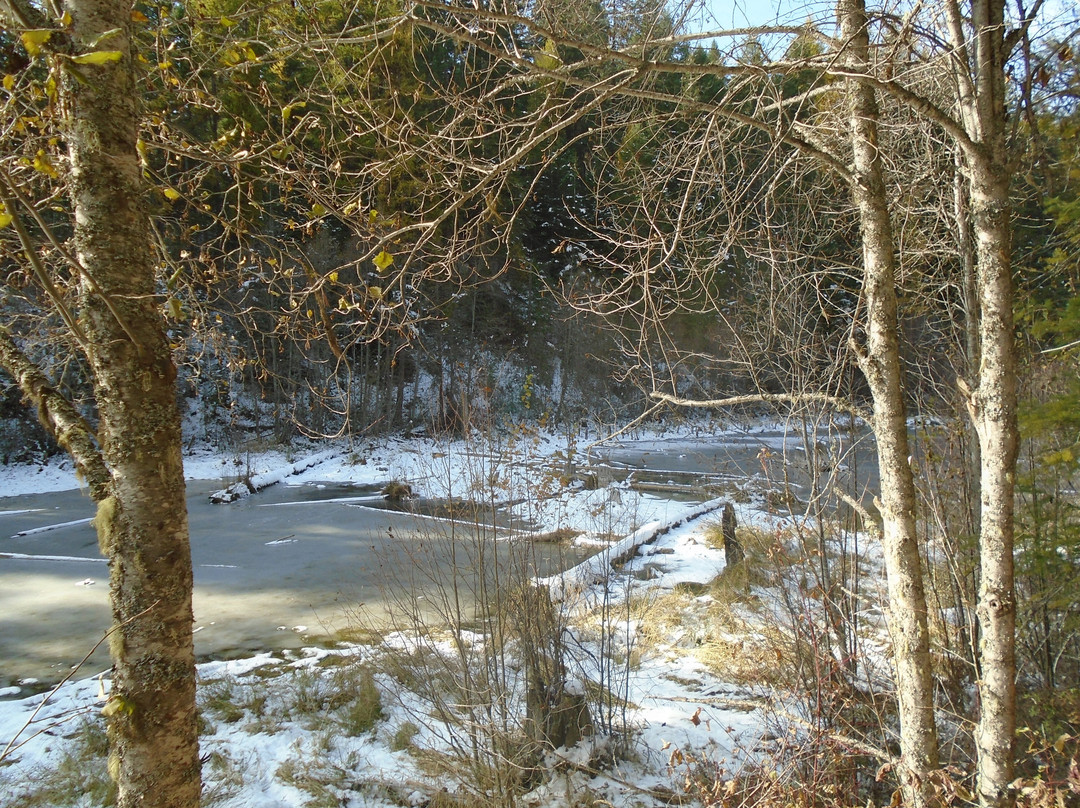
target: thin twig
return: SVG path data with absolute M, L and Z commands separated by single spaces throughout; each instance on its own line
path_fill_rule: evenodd
M 701 698 L 679 697 L 657 697 L 667 701 L 684 702 L 692 704 L 706 704 L 724 709 L 744 711 L 748 710 L 771 711 L 777 716 L 808 730 L 822 731 L 829 737 L 863 754 L 883 762 L 894 762 L 894 758 L 885 751 L 858 739 L 816 726 L 794 714 L 780 708 L 773 701 L 745 700 L 710 697 Z
M 22 192 L 14 182 L 4 167 L 0 164 L 0 178 L 7 187 L 6 189 L 30 214 L 51 244 L 79 275 L 84 277 L 93 291 L 99 295 L 121 328 L 127 335 L 134 345 L 139 345 L 136 337 L 112 302 L 111 298 L 102 288 L 90 272 L 56 237 L 51 227 L 46 223 L 34 204 Z M 5 196 L 5 203 L 11 213 L 11 207 Z
M 881 529 L 880 519 L 876 519 L 863 504 L 863 503 L 841 490 L 837 489 L 835 493 L 838 498 L 850 507 L 862 518 L 867 528 L 880 535 Z
M 595 441 L 589 444 L 585 447 L 586 455 L 594 447 L 613 439 L 641 423 L 664 405 L 663 401 L 658 403 L 628 423 L 623 427 L 613 433 Z
M 62 318 L 83 350 L 89 351 L 89 341 L 64 301 L 61 294 L 49 276 L 34 249 L 33 241 L 17 211 L 16 201 L 5 184 L 0 183 L 0 198 L 12 218 L 12 222 L 27 260 L 33 273 L 38 279 L 48 296 L 56 306 Z
M 1080 346 L 1080 338 L 1064 345 L 1045 349 L 1038 353 L 1045 355 L 1068 350 L 1075 347 Z

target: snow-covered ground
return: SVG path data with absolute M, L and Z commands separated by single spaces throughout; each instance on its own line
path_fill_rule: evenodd
M 773 677 L 764 669 L 748 683 L 745 669 L 770 665 L 755 658 L 755 636 L 729 633 L 716 621 L 717 594 L 710 584 L 724 568 L 724 554 L 714 539 L 718 513 L 714 507 L 631 491 L 623 484 L 590 488 L 570 479 L 579 467 L 566 462 L 575 449 L 559 436 L 529 431 L 494 441 L 376 440 L 301 453 L 263 452 L 238 459 L 203 450 L 185 458 L 187 478 L 234 480 L 264 473 L 286 484 L 407 482 L 417 494 L 435 498 L 474 490 L 478 480 L 543 530 L 571 529 L 597 541 L 615 523 L 626 528 L 615 554 L 637 553 L 615 572 L 605 565 L 613 550 L 549 582 L 566 619 L 568 691 L 595 692 L 600 683 L 607 690 L 606 713 L 593 719 L 619 728 L 622 748 L 607 751 L 608 764 L 600 775 L 582 765 L 615 742 L 598 734 L 548 757 L 545 777 L 525 796 L 523 803 L 542 807 L 584 804 L 587 797 L 612 806 L 666 805 L 696 760 L 734 772 L 743 758 L 767 750 L 776 730 L 763 688 Z M 481 648 L 485 639 L 458 625 L 456 643 L 445 643 L 451 633 L 432 632 L 423 639 L 384 636 L 382 644 L 350 643 L 199 665 L 207 803 L 240 808 L 316 805 L 379 806 L 426 803 L 436 791 L 459 788 L 446 757 L 464 729 L 440 721 L 427 700 L 404 684 L 400 666 L 415 658 L 413 643 L 427 643 L 423 651 L 452 657 L 466 635 Z M 0 693 L 0 748 L 13 740 L 0 767 L 0 805 L 94 805 L 106 763 L 85 750 L 100 744 L 101 709 L 108 692 L 108 678 L 67 682 L 54 692 L 26 697 L 21 687 Z M 0 495 L 53 491 L 78 486 L 69 462 L 59 460 L 42 469 L 0 467 Z M 778 533 L 786 521 L 755 503 L 736 505 L 739 523 Z M 367 723 L 354 712 L 365 669 L 381 695 L 378 719 Z M 35 802 L 28 795 L 67 771 L 72 800 Z M 694 442 L 691 435 L 653 434 L 654 451 Z M 738 683 L 726 679 L 716 657 L 727 653 L 742 674 Z M 521 688 L 519 664 L 506 676 L 512 692 Z M 772 430 L 762 430 L 762 446 L 782 447 Z M 305 469 L 296 460 L 318 453 L 320 461 Z M 768 594 L 747 589 L 748 598 L 761 604 Z

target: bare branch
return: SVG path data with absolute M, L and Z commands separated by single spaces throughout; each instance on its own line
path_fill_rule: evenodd
M 650 393 L 650 397 L 676 406 L 720 409 L 756 403 L 783 404 L 825 403 L 839 411 L 865 420 L 869 418 L 867 413 L 850 402 L 826 393 L 772 394 L 753 394 L 734 396 L 718 399 L 687 399 L 656 391 Z
M 91 428 L 65 397 L 53 387 L 41 371 L 19 348 L 7 330 L 0 326 L 0 363 L 13 377 L 26 398 L 36 407 L 41 423 L 72 456 L 80 472 L 89 484 L 93 498 L 98 502 L 108 496 L 111 477 L 104 463 Z
M 6 183 L 0 183 L 0 198 L 12 219 L 12 225 L 15 229 L 27 261 L 34 275 L 56 307 L 65 323 L 70 330 L 74 338 L 85 351 L 88 345 L 88 339 L 57 288 L 37 254 L 34 242 L 17 212 L 18 206 Z
M 7 190 L 30 214 L 49 242 L 73 269 L 85 278 L 93 291 L 99 296 L 132 342 L 136 344 L 136 338 L 116 308 L 110 296 L 106 294 L 89 271 L 70 250 L 58 240 L 52 228 L 48 225 L 33 202 L 24 195 L 4 167 L 0 164 L 0 181 L 5 185 Z M 12 208 L 4 191 L 0 189 L 0 195 L 11 212 Z

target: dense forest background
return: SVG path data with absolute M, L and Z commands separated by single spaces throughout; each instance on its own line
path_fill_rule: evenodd
M 698 191 L 676 254 L 662 256 L 650 298 L 629 290 L 630 265 L 643 260 L 632 241 L 675 232 L 675 223 L 642 217 L 652 195 L 668 197 L 692 121 L 667 100 L 739 93 L 758 105 L 762 86 L 693 72 L 660 76 L 652 98 L 575 112 L 573 121 L 520 157 L 499 183 L 432 219 L 445 169 L 415 145 L 441 126 L 460 125 L 441 97 L 487 103 L 475 75 L 484 50 L 421 32 L 386 27 L 398 45 L 350 40 L 347 33 L 394 9 L 358 6 L 190 2 L 137 7 L 147 121 L 140 141 L 160 263 L 162 292 L 191 439 L 223 444 L 257 435 L 287 442 L 294 434 L 335 435 L 427 427 L 461 429 L 476 417 L 627 420 L 653 406 L 647 394 L 667 384 L 688 399 L 826 388 L 857 401 L 867 398 L 847 347 L 858 299 L 859 227 L 845 186 L 816 168 L 794 165 L 759 131 L 718 139 L 717 176 Z M 1052 35 L 1023 55 L 1030 73 L 1015 85 L 1014 133 L 1018 312 L 1032 430 L 1067 428 L 1076 392 L 1070 344 L 1078 333 L 1077 54 Z M 958 402 L 951 383 L 965 364 L 965 249 L 956 232 L 955 169 L 948 149 L 901 109 L 893 109 L 886 136 L 901 218 L 900 277 L 908 396 L 913 413 L 954 415 Z M 45 63 L 14 76 L 30 57 L 18 35 L 3 36 L 7 194 L 40 199 L 31 229 L 43 268 L 58 275 L 47 293 L 19 259 L 25 249 L 14 226 L 3 227 L 5 323 L 91 415 L 85 368 L 59 332 L 61 316 L 48 312 L 43 296 L 74 293 L 64 254 L 68 200 L 55 188 L 63 143 L 48 126 L 55 95 Z M 677 25 L 665 9 L 648 5 L 612 21 L 600 6 L 583 12 L 553 3 L 542 11 L 579 36 L 586 19 L 606 41 L 631 43 Z M 8 378 L 4 385 L 0 455 L 6 463 L 56 452 Z M 766 79 L 769 93 L 806 120 L 826 118 L 835 104 L 815 70 Z M 813 52 L 813 28 L 794 36 L 744 36 L 733 52 L 744 63 L 797 59 Z M 584 103 L 556 85 L 539 93 L 507 92 L 497 113 L 531 115 L 539 104 Z M 713 46 L 673 46 L 664 57 L 693 69 L 733 58 Z M 494 161 L 507 138 L 528 134 L 508 127 L 468 141 L 469 160 Z M 512 32 L 522 53 L 548 50 L 527 31 Z M 636 18 L 644 30 L 604 30 Z
M 484 114 L 529 117 L 542 105 L 583 106 L 563 128 L 522 154 L 500 180 L 445 212 L 437 210 L 446 167 L 416 145 L 441 126 L 459 126 L 453 104 L 483 103 L 502 66 L 475 82 L 483 50 L 420 31 L 387 26 L 390 48 L 346 36 L 392 8 L 191 2 L 138 7 L 146 123 L 140 143 L 160 263 L 161 290 L 191 439 L 222 444 L 258 436 L 357 434 L 428 426 L 459 429 L 476 417 L 627 420 L 653 406 L 647 394 L 666 385 L 688 399 L 823 388 L 860 402 L 867 394 L 847 347 L 858 302 L 859 226 L 844 183 L 777 150 L 765 133 L 743 131 L 718 139 L 710 170 L 731 172 L 701 184 L 686 221 L 648 220 L 641 212 L 672 196 L 694 117 L 667 99 L 713 100 L 726 93 L 797 101 L 789 114 L 820 122 L 837 110 L 819 71 L 807 69 L 753 81 L 695 74 L 692 67 L 796 59 L 813 52 L 813 33 L 742 38 L 731 50 L 675 44 L 664 57 L 692 70 L 657 77 L 652 97 L 593 108 L 560 86 L 511 92 Z M 1032 75 L 1016 83 L 1014 123 L 1017 310 L 1033 430 L 1067 428 L 1075 375 L 1068 345 L 1077 335 L 1077 54 L 1052 35 L 1023 56 Z M 886 134 L 900 221 L 900 289 L 909 405 L 914 413 L 953 415 L 959 403 L 951 384 L 966 362 L 965 246 L 957 238 L 954 161 L 946 145 L 900 108 L 893 108 Z M 30 60 L 22 40 L 4 36 L 7 193 L 39 199 L 30 229 L 43 269 L 56 274 L 49 292 L 35 282 L 15 226 L 3 227 L 5 323 L 90 415 L 85 369 L 44 298 L 75 293 L 64 255 L 69 201 L 57 189 L 63 144 L 48 123 L 56 100 L 47 63 Z M 10 463 L 55 452 L 9 380 L 4 385 L 0 457 Z M 605 40 L 630 43 L 681 23 L 653 5 L 628 16 L 649 29 L 614 31 L 602 8 L 576 12 L 555 3 L 543 12 L 581 36 L 581 13 Z M 506 141 L 529 132 L 495 127 L 465 143 L 469 160 L 495 162 Z M 678 253 L 643 257 L 634 242 L 674 233 L 681 239 Z M 646 298 L 628 267 L 652 259 L 659 262 Z M 522 53 L 549 50 L 525 30 L 512 32 Z
M 438 128 L 453 116 L 436 98 L 448 88 L 462 101 L 484 90 L 465 86 L 469 47 L 418 32 L 395 49 L 350 43 L 342 33 L 370 23 L 377 8 L 195 2 L 147 6 L 138 32 L 145 48 L 142 85 L 149 113 L 141 144 L 161 268 L 161 290 L 180 377 L 190 439 L 224 444 L 257 435 L 287 442 L 294 435 L 355 434 L 429 426 L 459 430 L 474 417 L 627 420 L 652 406 L 647 394 L 667 381 L 687 398 L 827 388 L 858 401 L 867 396 L 846 348 L 857 303 L 858 224 L 845 187 L 817 169 L 787 165 L 765 134 L 741 133 L 719 147 L 733 179 L 699 191 L 693 220 L 682 224 L 680 253 L 664 258 L 653 299 L 619 297 L 618 270 L 640 260 L 630 239 L 673 230 L 672 221 L 644 221 L 640 196 L 665 194 L 664 179 L 691 124 L 660 100 L 637 101 L 647 109 L 586 110 L 557 134 L 522 156 L 507 176 L 424 231 L 411 227 L 436 205 L 441 167 L 409 142 L 412 127 Z M 1069 344 L 1077 335 L 1077 54 L 1052 36 L 1025 56 L 1034 72 L 1017 87 L 1013 140 L 1016 161 L 1018 319 L 1033 428 L 1062 426 L 1076 391 Z M 896 170 L 894 193 L 902 208 L 901 297 L 911 411 L 952 415 L 958 403 L 950 382 L 964 366 L 965 257 L 956 240 L 953 161 L 944 145 L 895 108 L 888 152 Z M 62 143 L 49 129 L 49 69 L 42 63 L 5 89 L 8 191 L 38 196 L 40 262 L 59 274 L 52 292 L 72 295 L 63 256 L 68 201 L 55 188 Z M 5 321 L 90 415 L 85 368 L 58 334 L 61 317 L 48 312 L 14 227 L 3 228 Z M 4 386 L 0 456 L 7 462 L 35 459 L 56 451 L 8 379 Z M 727 91 L 755 99 L 762 88 L 694 73 L 660 77 L 657 94 L 710 100 Z M 813 40 L 808 33 L 741 40 L 734 53 L 745 62 L 798 58 Z M 819 71 L 803 70 L 768 81 L 777 99 L 797 99 L 821 80 Z M 674 46 L 666 57 L 691 67 L 731 58 L 713 47 Z M 509 131 L 475 138 L 469 159 L 493 160 Z M 792 113 L 809 119 L 828 115 L 836 100 L 818 91 Z M 29 58 L 17 35 L 0 42 L 8 76 Z M 642 25 L 675 27 L 662 8 L 641 8 Z M 605 31 L 628 42 L 655 31 Z M 520 92 L 502 106 L 543 103 Z M 521 51 L 543 51 L 523 30 Z M 606 26 L 600 7 L 585 16 Z M 313 41 L 317 60 L 300 54 Z

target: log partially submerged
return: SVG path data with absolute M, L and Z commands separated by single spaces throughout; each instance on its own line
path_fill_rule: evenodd
M 303 472 L 312 467 L 337 456 L 340 452 L 335 450 L 330 450 L 309 457 L 273 471 L 268 472 L 243 479 L 224 489 L 209 494 L 209 502 L 217 504 L 230 503 L 249 496 L 263 489 L 280 482 L 289 477 Z

